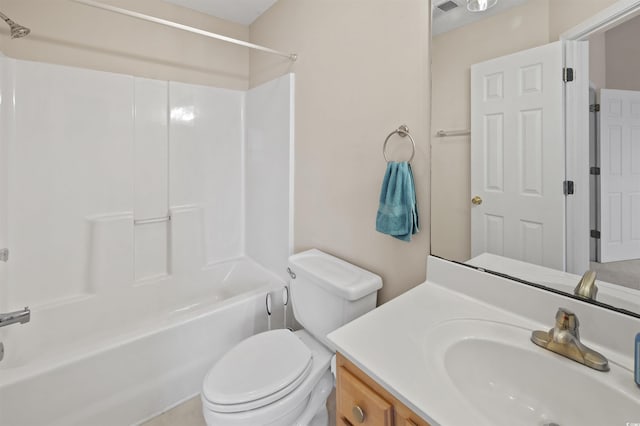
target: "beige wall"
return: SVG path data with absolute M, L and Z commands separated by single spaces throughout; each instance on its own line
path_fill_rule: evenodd
M 618 0 L 548 0 L 550 9 L 549 20 L 549 41 L 553 41 L 558 40 L 561 34 L 592 17 L 592 16 L 615 3 Z M 541 1 L 539 0 L 530 0 L 533 1 Z
M 432 40 L 432 130 L 457 130 L 470 128 L 470 66 L 475 63 L 546 43 L 548 35 L 548 0 L 535 0 L 500 14 L 436 37 Z M 470 136 L 432 138 L 432 247 L 432 252 L 445 258 L 463 261 L 470 258 L 470 142 Z M 507 37 L 505 29 L 509 29 Z
M 0 24 L 0 51 L 11 57 L 108 71 L 164 80 L 178 81 L 244 90 L 248 87 L 249 61 L 248 49 L 193 34 L 90 7 L 67 0 L 1 0 L 0 10 L 17 22 L 30 28 L 33 32 L 26 38 L 12 40 L 8 36 L 8 27 Z M 222 20 L 157 0 L 107 0 L 103 2 L 244 40 L 250 36 L 248 27 Z
M 605 37 L 605 33 L 600 33 L 589 38 L 589 77 L 590 81 L 595 87 L 597 89 L 606 87 L 606 58 Z
M 252 42 L 299 54 L 299 60 L 293 64 L 279 58 L 251 52 L 251 86 L 289 71 L 296 73 L 295 220 L 295 251 L 316 247 L 351 261 L 381 275 L 385 283 L 378 300 L 384 302 L 425 280 L 425 260 L 429 252 L 428 72 L 429 2 L 418 0 L 281 0 L 250 27 Z M 375 220 L 381 182 L 385 168 L 381 147 L 387 134 L 405 122 L 417 142 L 417 153 L 413 162 L 422 231 L 409 244 L 375 232 Z
M 606 32 L 597 34 L 589 38 L 589 56 L 590 68 L 589 73 L 590 81 L 595 85 L 596 89 L 604 88 L 626 90 L 640 90 L 640 45 L 637 41 L 640 37 L 640 15 Z
M 531 0 L 525 4 L 504 13 L 435 37 L 432 42 L 432 127 L 434 132 L 440 129 L 468 129 L 470 125 L 470 108 L 469 69 L 471 64 L 557 40 L 559 35 L 615 2 L 615 0 Z M 432 253 L 447 258 L 462 261 L 467 260 L 470 255 L 470 137 L 442 138 L 432 137 L 432 225 Z
M 606 86 L 602 86 L 610 89 L 633 90 L 640 90 L 640 16 L 621 24 L 621 25 L 606 32 Z

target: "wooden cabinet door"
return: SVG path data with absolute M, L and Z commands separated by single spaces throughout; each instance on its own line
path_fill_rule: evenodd
M 357 426 L 392 426 L 393 416 L 393 406 L 369 387 L 358 379 L 343 367 L 340 367 L 338 372 L 337 401 L 337 408 L 338 418 L 347 420 L 350 425 Z
M 338 352 L 336 361 L 337 371 L 336 395 L 337 401 L 336 418 L 338 426 L 357 426 L 361 425 L 374 426 L 430 426 L 429 424 L 382 387 L 365 373 Z
M 398 403 L 394 405 L 395 415 L 395 426 L 430 426 L 429 424 L 407 407 Z
M 428 426 L 430 425 L 417 417 L 412 415 L 408 417 L 406 417 L 396 411 L 396 422 L 395 426 Z

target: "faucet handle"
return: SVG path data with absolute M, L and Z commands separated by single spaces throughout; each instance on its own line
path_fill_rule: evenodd
M 598 289 L 595 283 L 597 274 L 592 270 L 587 270 L 583 275 L 581 279 L 577 285 L 574 290 L 574 294 L 579 297 L 591 300 L 595 300 L 597 295 Z
M 555 331 L 559 332 L 563 331 L 568 332 L 578 338 L 579 328 L 579 321 L 576 315 L 572 312 L 565 308 L 560 307 L 557 312 L 556 315 Z

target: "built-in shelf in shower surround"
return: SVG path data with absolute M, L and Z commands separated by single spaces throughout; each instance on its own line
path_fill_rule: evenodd
M 37 306 L 133 286 L 137 282 L 151 282 L 168 274 L 186 274 L 195 269 L 249 253 L 277 273 L 283 273 L 290 248 L 291 181 L 289 147 L 292 140 L 292 76 L 286 76 L 255 90 L 255 95 L 247 96 L 246 92 L 151 80 L 97 71 L 2 58 L 2 93 L 15 93 L 15 107 L 2 105 L 3 147 L 8 153 L 7 229 L 6 239 L 12 253 L 2 293 L 7 295 L 5 306 Z M 171 215 L 171 221 L 134 225 L 134 221 Z M 245 150 L 247 127 L 252 132 L 250 150 Z
M 89 228 L 88 237 L 87 291 L 93 293 L 98 293 L 106 291 L 112 291 L 130 284 L 134 268 L 133 225 L 133 215 L 129 212 L 87 217 L 87 223 Z

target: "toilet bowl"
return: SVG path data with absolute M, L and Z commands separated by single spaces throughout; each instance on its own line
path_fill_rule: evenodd
M 305 331 L 274 330 L 256 335 L 244 341 L 229 352 L 210 370 L 205 379 L 202 393 L 203 411 L 207 425 L 252 426 L 260 425 L 269 426 L 291 426 L 305 413 L 309 425 L 317 413 L 321 412 L 333 386 L 333 377 L 329 369 L 333 353 L 314 339 Z M 243 364 L 247 357 L 231 367 L 235 360 L 235 349 L 241 351 L 269 340 L 282 344 L 283 357 L 279 358 L 271 358 L 272 353 L 252 352 L 262 360 L 253 364 Z M 307 354 L 310 365 L 297 375 L 299 365 Z M 291 370 L 297 373 L 284 372 L 284 366 L 299 363 Z M 307 348 L 308 354 L 296 350 L 296 343 Z M 292 347 L 294 355 L 284 353 Z M 309 403 L 313 395 L 315 404 Z M 237 386 L 230 385 L 232 381 L 236 381 Z
M 374 308 L 376 303 L 376 291 L 383 285 L 380 277 L 332 256 L 314 249 L 290 257 L 289 266 L 296 278 L 290 282 L 294 316 L 306 329 L 293 332 L 283 329 L 264 332 L 246 339 L 227 352 L 209 371 L 204 380 L 202 394 L 203 412 L 207 426 L 326 426 L 328 422 L 326 401 L 333 388 L 334 378 L 330 370 L 331 361 L 335 351 L 326 338 L 327 333 Z

